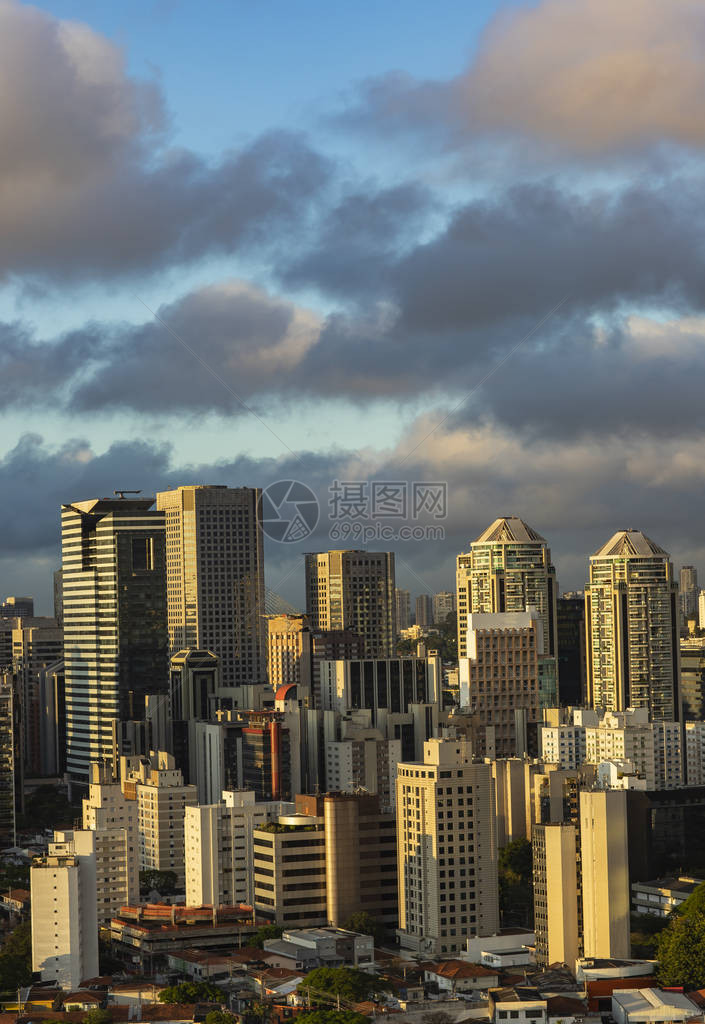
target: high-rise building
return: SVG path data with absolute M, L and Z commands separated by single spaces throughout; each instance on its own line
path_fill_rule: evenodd
M 325 710 L 350 711 L 364 708 L 373 710 L 377 715 L 405 711 L 413 704 L 437 704 L 440 708 L 442 689 L 442 665 L 439 655 L 432 655 L 426 658 L 403 657 L 329 661 L 321 663 L 321 676 L 320 707 Z
M 305 690 L 310 690 L 312 683 L 312 647 L 311 632 L 308 617 L 304 615 L 280 614 L 267 616 L 267 659 L 268 681 L 275 693 L 280 686 L 295 683 L 303 697 Z
M 100 498 L 61 506 L 62 542 L 67 768 L 71 780 L 87 783 L 89 763 L 116 755 L 115 746 L 122 747 L 122 727 L 126 722 L 145 719 L 145 695 L 168 691 L 168 646 L 166 604 L 164 515 L 152 509 L 153 498 Z
M 580 821 L 580 849 L 582 881 L 583 952 L 585 957 L 628 959 L 631 953 L 630 926 L 630 887 L 627 833 L 627 809 L 625 790 L 582 790 L 579 799 Z
M 313 707 L 318 708 L 322 707 L 321 700 L 321 666 L 324 661 L 330 661 L 360 659 L 364 657 L 365 647 L 365 641 L 359 634 L 351 630 L 342 630 L 318 631 L 312 633 L 311 640 L 312 648 L 311 652 L 312 660 L 312 691 Z
M 289 733 L 283 723 L 283 715 L 276 712 L 247 713 L 247 721 L 242 730 L 242 765 L 243 787 L 256 793 L 257 800 L 272 801 L 292 799 L 292 759 Z
M 691 565 L 686 565 L 681 567 L 679 574 L 679 580 L 680 602 L 681 612 L 684 623 L 691 619 L 697 619 L 698 613 L 698 603 L 699 591 L 697 577 L 697 569 Z
M 4 676 L 0 673 L 0 841 L 7 846 L 16 846 L 16 827 L 17 813 L 23 809 L 23 772 L 22 767 L 20 703 L 17 699 L 14 681 L 10 674 Z
M 415 603 L 415 625 L 422 627 L 427 627 L 433 625 L 433 604 L 431 595 L 425 594 L 417 596 Z
M 557 581 L 550 550 L 545 539 L 518 517 L 499 517 L 471 544 L 469 552 L 460 554 L 457 559 L 458 654 L 460 658 L 467 657 L 467 623 L 469 613 L 485 613 L 524 612 L 530 607 L 535 608 L 541 618 L 544 648 L 540 668 L 542 689 L 547 693 L 557 687 Z
M 166 525 L 169 640 L 172 653 L 189 648 L 211 651 L 220 658 L 223 687 L 231 687 L 263 682 L 265 677 L 264 590 L 263 538 L 261 527 L 261 491 L 255 488 L 202 485 L 189 485 L 156 494 L 157 508 L 165 513 Z
M 576 826 L 565 823 L 534 824 L 532 835 L 533 884 L 534 898 L 534 923 L 536 938 L 536 961 L 543 966 L 558 963 L 567 964 L 572 971 L 581 950 L 581 938 L 578 859 L 576 855 Z
M 161 751 L 154 754 L 151 759 L 138 758 L 123 780 L 123 790 L 128 799 L 134 791 L 137 801 L 139 845 L 139 862 L 141 870 L 171 871 L 176 874 L 180 892 L 185 885 L 184 842 L 184 829 L 185 807 L 197 804 L 197 791 L 195 785 L 184 785 L 182 773 L 176 768 L 173 756 Z
M 396 587 L 395 590 L 395 616 L 396 630 L 397 634 L 403 629 L 408 628 L 411 623 L 410 598 L 410 591 Z
M 680 691 L 678 586 L 674 579 L 673 568 L 669 554 L 638 530 L 627 530 L 618 532 L 590 558 L 590 583 L 586 590 L 588 703 L 594 707 L 621 712 L 629 707 L 647 707 L 652 720 L 681 720 Z
M 398 767 L 396 808 L 399 890 L 399 937 L 402 947 L 433 955 L 456 952 L 464 948 L 467 936 L 496 934 L 499 927 L 495 795 L 490 763 L 473 762 L 469 745 L 462 739 L 433 739 L 424 744 L 424 762 L 401 762 Z
M 574 594 L 563 594 L 557 601 L 557 642 L 558 648 L 559 700 L 562 705 L 573 706 L 583 704 L 586 698 L 587 684 L 587 673 L 585 631 L 585 605 L 584 592 Z
M 225 791 L 221 803 L 185 807 L 185 822 L 186 904 L 190 906 L 254 904 L 254 864 L 252 840 L 254 829 L 279 816 L 294 813 L 294 804 L 277 801 L 257 802 L 252 791 Z
M 307 613 L 314 631 L 324 631 L 350 629 L 362 637 L 365 657 L 390 657 L 395 651 L 395 566 L 393 553 L 356 550 L 335 550 L 321 553 L 310 553 L 305 556 Z
M 471 709 L 482 747 L 475 752 L 481 756 L 506 758 L 527 753 L 528 739 L 517 730 L 517 710 L 523 710 L 526 726 L 536 730 L 541 714 L 542 696 L 540 692 L 539 658 L 544 652 L 542 620 L 535 608 L 522 612 L 506 612 L 497 614 L 471 613 L 468 617 L 467 657 L 459 658 L 460 699 L 461 707 Z M 491 742 L 487 741 L 487 729 L 491 730 Z
M 36 617 L 19 619 L 12 633 L 13 655 L 13 666 L 18 692 L 21 696 L 23 725 L 24 730 L 23 745 L 25 768 L 29 775 L 36 776 L 42 774 L 42 722 L 41 675 L 43 670 L 63 658 L 63 631 L 54 618 Z
M 340 739 L 325 739 L 325 772 L 326 788 L 332 792 L 351 793 L 364 791 L 378 796 L 381 808 L 386 811 L 394 810 L 397 763 L 402 759 L 402 745 L 400 739 L 386 739 L 380 729 L 359 727 L 345 720 L 341 724 L 345 735 Z
M 55 982 L 64 989 L 76 990 L 85 979 L 97 976 L 99 972 L 98 945 L 96 861 L 95 851 L 79 854 L 71 838 L 62 842 L 60 832 L 54 842 L 50 843 L 47 856 L 36 860 L 30 870 L 31 901 L 32 971 L 41 972 L 41 980 Z
M 138 804 L 136 800 L 125 797 L 119 780 L 114 776 L 112 762 L 91 763 L 89 779 L 88 796 L 82 800 L 83 820 L 83 830 L 96 833 L 97 870 L 100 876 L 102 859 L 107 869 L 104 873 L 107 891 L 98 900 L 98 916 L 104 921 L 116 915 L 122 905 L 139 902 L 139 859 Z
M 447 617 L 455 612 L 456 608 L 456 597 L 455 593 L 449 592 L 440 592 L 433 595 L 432 602 L 433 625 L 441 625 L 446 621 Z
M 698 596 L 698 625 L 700 629 L 705 629 L 705 590 L 700 590 Z
M 30 618 L 34 617 L 34 599 L 31 597 L 8 596 L 4 602 L 0 603 L 0 618 Z
M 295 814 L 285 815 L 256 828 L 253 833 L 255 905 L 258 914 L 287 927 L 326 925 L 342 928 L 352 914 L 362 910 L 388 927 L 393 927 L 397 919 L 396 825 L 394 815 L 380 811 L 378 799 L 372 795 L 331 793 L 319 796 L 297 795 Z

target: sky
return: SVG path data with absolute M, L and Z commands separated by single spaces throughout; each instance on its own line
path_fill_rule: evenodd
M 266 540 L 266 584 L 296 607 L 302 606 L 303 552 L 347 545 L 396 550 L 398 584 L 418 595 L 454 587 L 455 556 L 498 515 L 520 515 L 548 540 L 563 590 L 583 587 L 590 554 L 618 529 L 640 528 L 670 552 L 676 566 L 693 563 L 705 574 L 704 505 L 705 267 L 703 181 L 705 134 L 705 8 L 699 0 L 576 0 L 328 3 L 239 0 L 22 3 L 0 0 L 0 508 L 0 594 L 35 594 L 40 612 L 50 613 L 51 573 L 59 565 L 59 505 L 127 488 L 154 491 L 193 482 L 266 487 L 284 479 L 310 487 L 321 510 L 313 533 L 294 541 Z M 414 499 L 431 483 L 444 502 L 413 510 Z M 391 492 L 408 500 L 390 511 Z

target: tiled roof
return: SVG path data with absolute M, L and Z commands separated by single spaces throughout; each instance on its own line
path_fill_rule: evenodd
M 612 536 L 609 541 L 594 553 L 593 557 L 637 557 L 668 556 L 666 551 L 640 531 L 631 529 L 619 531 Z
M 473 543 L 545 543 L 545 539 L 521 519 L 515 516 L 499 517 L 487 528 L 481 534 Z

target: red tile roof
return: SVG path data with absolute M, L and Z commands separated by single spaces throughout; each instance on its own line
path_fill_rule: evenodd
M 454 979 L 478 977 L 497 977 L 497 971 L 478 964 L 469 963 L 465 961 L 454 959 L 437 963 L 426 968 L 430 972 L 446 978 Z

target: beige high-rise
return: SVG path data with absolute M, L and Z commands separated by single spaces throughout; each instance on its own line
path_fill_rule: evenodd
M 334 550 L 321 553 L 310 553 L 305 556 L 307 613 L 311 621 L 312 629 L 325 631 L 350 629 L 361 636 L 364 647 L 364 657 L 389 657 L 393 655 L 395 644 L 395 562 L 393 553 L 355 550 Z
M 267 656 L 268 682 L 276 693 L 280 686 L 292 683 L 309 690 L 312 683 L 312 642 L 309 621 L 306 615 L 281 614 L 267 616 Z
M 165 513 L 166 523 L 168 623 L 171 652 L 192 648 L 211 651 L 221 659 L 222 686 L 230 687 L 263 681 L 265 672 L 263 544 L 261 526 L 260 489 L 202 485 L 190 485 L 157 493 L 157 508 Z
M 653 541 L 637 530 L 624 530 L 618 532 L 590 558 L 590 582 L 586 589 L 586 625 L 588 701 L 592 707 L 621 712 L 629 707 L 647 707 L 653 721 L 661 720 L 678 721 L 681 717 L 679 686 L 679 622 L 678 589 L 669 555 Z
M 630 936 L 630 892 L 627 829 L 626 794 L 624 790 L 583 790 L 580 794 L 580 844 L 581 850 L 584 957 L 628 959 L 631 953 Z
M 424 762 L 401 762 L 398 767 L 396 808 L 399 887 L 399 937 L 402 947 L 433 955 L 457 952 L 464 948 L 467 936 L 496 934 L 499 927 L 495 795 L 490 764 L 472 762 L 470 747 L 464 739 L 433 739 L 424 743 Z
M 538 965 L 565 963 L 572 972 L 581 950 L 580 942 L 579 905 L 578 886 L 579 882 L 576 852 L 576 829 L 573 824 L 534 824 L 532 839 L 536 958 Z

